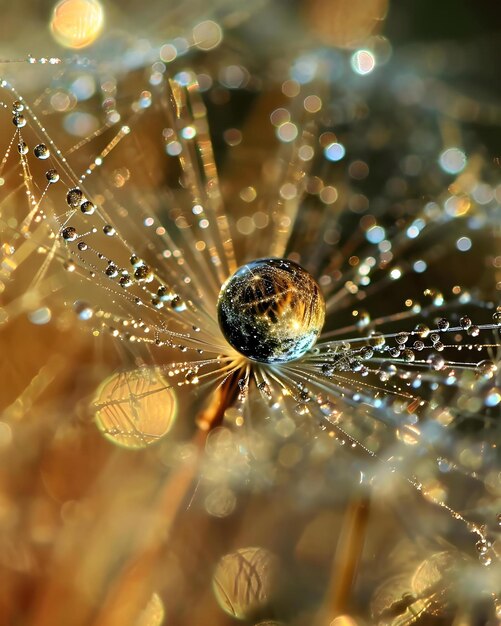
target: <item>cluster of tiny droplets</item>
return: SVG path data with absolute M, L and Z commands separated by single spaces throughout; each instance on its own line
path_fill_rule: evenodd
M 442 235 L 450 228 L 459 233 L 453 245 L 458 253 L 466 252 L 475 244 L 455 226 L 467 216 L 482 227 L 491 226 L 486 216 L 501 194 L 501 188 L 475 178 L 481 156 L 467 158 L 461 148 L 445 148 L 440 155 L 440 169 L 432 173 L 438 188 L 435 200 L 400 205 L 417 175 L 426 173 L 425 157 L 403 155 L 394 176 L 387 176 L 385 193 L 395 200 L 391 207 L 381 195 L 370 202 L 362 186 L 373 166 L 369 149 L 366 156 L 351 133 L 339 137 L 327 123 L 332 117 L 347 125 L 353 115 L 341 92 L 336 111 L 330 110 L 327 86 L 300 76 L 306 66 L 298 61 L 282 85 L 284 103 L 269 114 L 280 148 L 269 171 L 257 182 L 249 181 L 238 190 L 238 220 L 225 210 L 210 143 L 205 105 L 192 72 L 182 72 L 168 80 L 163 61 L 153 64 L 148 89 L 140 91 L 128 110 L 118 113 L 115 80 L 103 85 L 103 109 L 108 125 L 95 134 L 110 137 L 80 175 L 75 172 L 34 113 L 8 83 L 2 83 L 4 118 L 11 117 L 14 131 L 1 163 L 2 184 L 9 185 L 6 173 L 16 158 L 23 177 L 26 202 L 23 215 L 6 210 L 2 220 L 12 234 L 3 247 L 3 279 L 7 279 L 30 249 L 43 259 L 32 284 L 43 294 L 53 262 L 60 261 L 85 296 L 73 304 L 78 317 L 93 324 L 94 335 L 106 332 L 125 342 L 151 348 L 154 361 L 162 361 L 155 349 L 165 347 L 187 354 L 181 361 L 161 366 L 173 387 L 189 385 L 206 390 L 237 375 L 240 393 L 227 418 L 238 427 L 249 420 L 249 398 L 254 387 L 272 414 L 292 414 L 296 420 L 311 418 L 339 442 L 397 473 L 474 533 L 481 562 L 488 566 L 498 558 L 492 541 L 500 513 L 484 524 L 469 521 L 397 459 L 386 460 L 386 436 L 406 450 L 432 448 L 440 471 L 457 471 L 481 482 L 490 471 L 496 443 L 489 443 L 470 463 L 447 430 L 468 419 L 492 423 L 501 402 L 498 371 L 501 310 L 493 301 L 455 284 L 448 295 L 432 287 L 423 289 L 423 301 L 405 297 L 406 280 L 423 275 L 446 254 Z M 327 310 L 327 326 L 316 345 L 300 359 L 275 366 L 249 362 L 226 344 L 216 321 L 216 303 L 221 285 L 242 262 L 265 256 L 287 258 L 307 267 L 323 289 Z M 158 139 L 166 160 L 180 159 L 182 187 L 152 192 L 133 186 L 139 159 L 107 171 L 107 161 L 122 151 L 129 157 L 131 138 L 140 137 L 142 119 L 160 105 L 168 120 Z M 396 289 L 402 290 L 404 310 L 371 314 L 370 303 Z M 223 72 L 225 91 L 241 88 L 247 72 Z M 223 137 L 228 149 L 237 148 L 244 137 L 239 129 L 226 129 Z M 224 101 L 205 74 L 199 78 L 208 99 Z M 353 154 L 346 175 L 342 167 L 350 150 Z M 369 423 L 377 425 L 377 433 L 367 435 Z M 493 257 L 492 267 L 499 268 L 499 257 Z

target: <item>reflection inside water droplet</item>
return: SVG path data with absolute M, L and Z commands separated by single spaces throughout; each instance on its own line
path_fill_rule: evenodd
M 237 351 L 253 360 L 268 363 L 286 362 L 299 358 L 314 345 L 323 326 L 325 314 L 325 304 L 319 287 L 309 273 L 294 262 L 284 259 L 260 259 L 247 264 L 238 269 L 222 286 L 218 302 L 218 316 L 221 329 L 227 340 Z

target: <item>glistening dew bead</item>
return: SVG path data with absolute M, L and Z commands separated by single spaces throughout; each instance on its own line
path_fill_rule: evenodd
M 218 319 L 223 334 L 232 347 L 251 360 L 267 363 L 284 363 L 299 358 L 314 345 L 323 326 L 325 315 L 325 303 L 318 285 L 308 272 L 294 262 L 284 259 L 271 259 L 255 260 L 239 268 L 222 286 L 218 301 Z

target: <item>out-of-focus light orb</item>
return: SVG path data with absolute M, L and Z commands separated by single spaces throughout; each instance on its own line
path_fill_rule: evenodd
M 346 152 L 345 148 L 341 143 L 333 142 L 326 146 L 324 150 L 324 154 L 326 158 L 330 161 L 335 162 L 340 161 L 344 157 Z
M 161 47 L 160 52 L 160 59 L 165 62 L 173 62 L 176 58 L 178 53 L 176 48 L 172 44 L 168 43 Z
M 319 68 L 319 58 L 312 54 L 303 54 L 293 61 L 289 71 L 290 77 L 299 84 L 306 84 L 312 81 L 315 77 Z
M 470 250 L 472 246 L 472 242 L 470 238 L 466 237 L 460 237 L 456 242 L 456 246 L 459 251 L 464 252 Z
M 279 126 L 276 132 L 277 136 L 279 140 L 286 143 L 294 141 L 298 135 L 298 128 L 294 123 L 290 122 L 286 122 Z
M 75 49 L 80 49 L 89 46 L 97 39 L 101 32 L 104 25 L 104 12 L 101 3 L 97 0 L 61 0 L 54 8 L 50 25 L 51 31 L 54 37 L 59 44 L 65 47 Z
M 501 391 L 498 387 L 494 387 L 486 392 L 484 402 L 486 406 L 490 407 L 494 407 L 501 403 Z
M 467 214 L 471 207 L 471 203 L 468 197 L 464 196 L 458 196 L 452 195 L 445 201 L 444 206 L 445 212 L 452 217 L 458 217 Z
M 366 75 L 372 72 L 376 65 L 376 61 L 374 55 L 368 50 L 358 50 L 352 55 L 351 60 L 351 66 L 354 72 L 360 75 Z
M 353 49 L 362 44 L 370 36 L 378 32 L 384 23 L 388 8 L 388 0 L 304 0 L 304 6 L 307 20 L 314 34 L 325 44 L 346 49 Z
M 92 405 L 95 410 L 95 420 L 98 428 L 107 439 L 120 446 L 131 449 L 141 449 L 157 441 L 168 433 L 174 423 L 177 412 L 177 402 L 174 390 L 169 387 L 158 368 L 141 368 L 133 371 L 115 373 L 104 381 L 96 392 Z
M 241 354 L 255 361 L 267 363 L 287 362 L 299 358 L 314 345 L 321 331 L 325 317 L 325 304 L 319 286 L 309 273 L 297 264 L 286 259 L 260 259 L 242 266 L 222 285 L 218 301 L 218 317 L 221 330 L 231 346 Z
M 425 261 L 421 260 L 417 260 L 414 264 L 413 267 L 414 271 L 418 273 L 422 273 L 427 270 L 427 265 Z
M 449 174 L 458 174 L 464 169 L 467 163 L 467 159 L 465 153 L 457 147 L 451 147 L 442 152 L 439 158 L 439 163 L 442 170 Z
M 47 307 L 41 307 L 29 313 L 28 317 L 31 322 L 36 325 L 44 325 L 50 322 L 52 315 L 51 310 Z
M 195 46 L 201 50 L 206 51 L 216 48 L 221 42 L 223 38 L 223 32 L 219 24 L 211 20 L 207 20 L 199 23 L 193 28 L 193 38 Z
M 205 500 L 205 508 L 210 515 L 221 518 L 229 516 L 234 510 L 236 505 L 236 497 L 233 491 L 227 487 L 223 486 L 214 489 L 208 494 Z
M 224 555 L 218 562 L 213 577 L 213 590 L 219 605 L 228 614 L 239 619 L 247 619 L 267 605 L 272 598 L 277 582 L 279 565 L 278 558 L 268 550 L 260 547 L 246 547 Z
M 79 111 L 75 111 L 67 114 L 64 119 L 63 122 L 64 129 L 70 134 L 79 137 L 86 137 L 95 131 L 96 131 L 99 126 L 99 122 L 96 116 L 89 113 Z
M 386 236 L 385 229 L 380 226 L 375 225 L 370 227 L 366 234 L 366 237 L 369 242 L 373 244 L 378 244 L 384 240 Z
M 82 74 L 71 83 L 70 88 L 71 93 L 75 96 L 78 101 L 82 101 L 87 100 L 95 94 L 96 90 L 96 84 L 95 80 L 93 76 L 89 74 Z

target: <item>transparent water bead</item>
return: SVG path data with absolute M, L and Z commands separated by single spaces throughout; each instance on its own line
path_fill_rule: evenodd
M 318 285 L 308 272 L 294 262 L 284 259 L 259 259 L 242 266 L 224 283 L 221 289 L 218 302 L 218 318 L 221 329 L 228 342 L 239 352 L 250 359 L 261 362 L 274 363 L 286 362 L 299 358 L 314 345 L 323 326 L 325 315 L 325 303 Z

